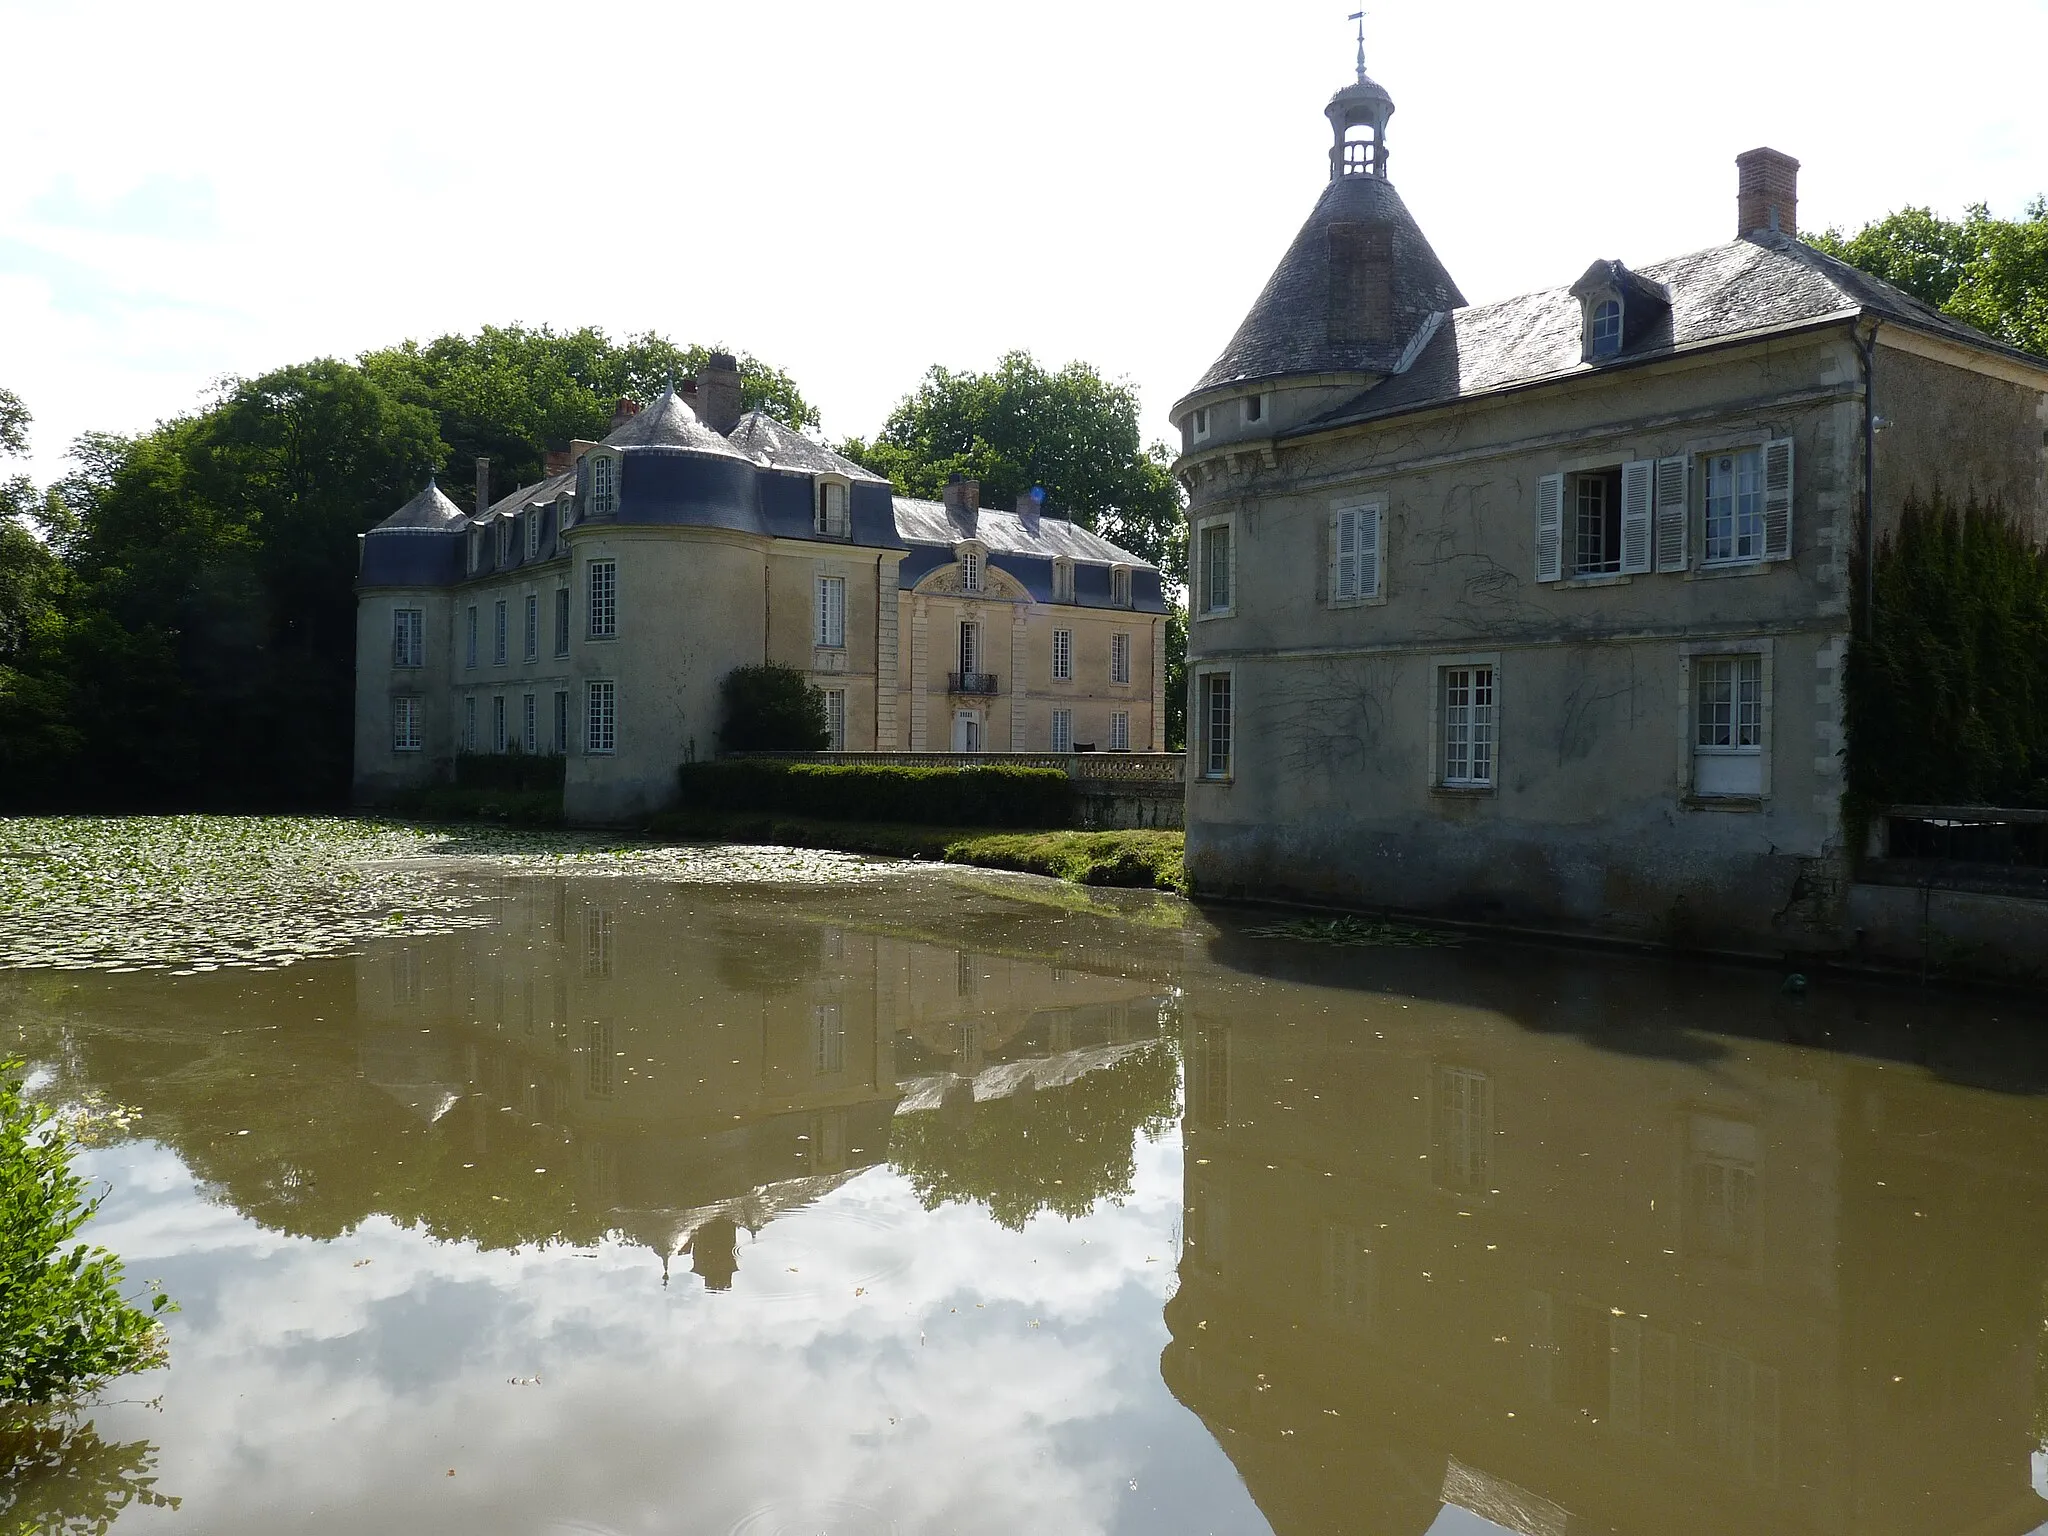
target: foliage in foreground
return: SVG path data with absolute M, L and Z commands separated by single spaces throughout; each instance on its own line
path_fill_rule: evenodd
M 157 1450 L 149 1441 L 109 1442 L 102 1439 L 91 1421 L 59 1410 L 0 1411 L 0 1536 L 103 1536 L 121 1513 L 132 1505 L 177 1510 L 182 1500 L 155 1491 Z
M 1984 204 L 1972 205 L 1961 221 L 1946 220 L 1925 207 L 1907 207 L 1868 224 L 1851 236 L 1837 227 L 1806 238 L 1814 247 L 1898 286 L 1933 307 L 2012 346 L 2048 356 L 2048 198 L 2037 198 L 2018 221 L 1993 218 Z
M 1846 668 L 1850 792 L 1863 804 L 1989 804 L 2048 807 L 2048 557 L 2010 519 L 1973 501 L 1959 509 L 1937 494 L 1931 501 L 1910 500 L 1899 527 L 1878 547 L 1869 640 L 1859 625 Z
M 781 751 L 821 751 L 831 744 L 825 697 L 800 670 L 777 662 L 736 667 L 720 682 L 722 719 L 718 740 L 726 752 Z
M 1019 1231 L 1034 1214 L 1049 1212 L 1073 1219 L 1087 1214 L 1101 1199 L 1119 1200 L 1133 1190 L 1135 1136 L 1157 1136 L 1170 1127 L 1178 1109 L 1178 1059 L 1172 1044 L 1161 1039 L 1066 1084 L 894 1117 L 890 1129 L 889 1162 L 909 1180 L 927 1211 L 952 1202 L 983 1203 L 999 1226 Z
M 73 1136 L 46 1108 L 24 1097 L 19 1060 L 0 1061 L 0 1403 L 39 1404 L 92 1393 L 114 1378 L 161 1364 L 166 1354 L 164 1333 L 152 1314 L 168 1303 L 159 1292 L 147 1311 L 131 1304 L 121 1295 L 122 1265 L 112 1253 L 74 1241 L 79 1231 L 96 1212 L 103 1196 L 87 1196 L 86 1181 L 72 1170 Z

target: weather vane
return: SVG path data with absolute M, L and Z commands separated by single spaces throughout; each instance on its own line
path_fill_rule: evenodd
M 1351 13 L 1347 18 L 1357 23 L 1357 53 L 1356 66 L 1358 80 L 1362 82 L 1366 79 L 1363 39 L 1363 21 L 1366 13 L 1362 8 L 1359 12 Z

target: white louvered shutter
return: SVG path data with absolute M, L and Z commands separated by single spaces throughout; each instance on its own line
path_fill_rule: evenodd
M 1562 474 L 1543 475 L 1538 482 L 1535 546 L 1535 579 L 1539 582 L 1554 582 L 1561 579 L 1562 535 Z
M 1360 509 L 1356 512 L 1357 542 L 1358 596 L 1362 598 L 1378 598 L 1381 594 L 1383 512 L 1379 504 L 1373 504 Z
M 1654 462 L 1649 460 L 1629 460 L 1622 465 L 1622 496 L 1620 570 L 1622 574 L 1645 574 L 1652 570 L 1652 505 Z
M 1332 602 L 1354 601 L 1360 594 L 1359 586 L 1358 509 L 1346 507 L 1335 512 L 1332 531 L 1333 564 L 1330 592 Z
M 1772 440 L 1766 444 L 1764 452 L 1764 559 L 1788 559 L 1792 551 L 1792 524 L 1794 460 L 1793 440 L 1787 438 Z
M 1689 457 L 1682 455 L 1659 460 L 1656 465 L 1655 513 L 1656 570 L 1660 572 L 1684 572 L 1689 563 Z

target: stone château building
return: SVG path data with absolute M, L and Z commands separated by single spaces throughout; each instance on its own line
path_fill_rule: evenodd
M 773 660 L 803 670 L 826 695 L 834 749 L 868 751 L 1158 750 L 1163 746 L 1164 599 L 1155 566 L 1027 500 L 1016 511 L 982 508 L 974 481 L 953 482 L 941 503 L 897 498 L 887 482 L 765 414 L 740 412 L 738 375 L 731 357 L 715 356 L 700 387 L 671 388 L 643 411 L 625 401 L 608 437 L 550 456 L 548 477 L 466 515 L 432 484 L 363 537 L 360 565 L 354 793 L 363 804 L 448 777 L 458 752 L 564 755 L 566 815 L 581 822 L 631 818 L 672 802 L 678 764 L 717 751 L 721 681 L 737 666 Z
M 1797 240 L 1795 160 L 1767 148 L 1739 155 L 1738 230 L 1725 244 L 1640 266 L 1595 259 L 1573 283 L 1488 304 L 1467 304 L 1386 174 L 1391 97 L 1361 67 L 1332 100 L 1329 184 L 1218 361 L 1174 408 L 1191 508 L 1189 871 L 1199 889 L 1382 906 L 1507 924 L 1766 950 L 1835 949 L 1856 941 L 1843 812 L 1843 665 L 1870 553 L 1914 492 L 1976 493 L 2048 531 L 2048 361 L 2003 346 Z

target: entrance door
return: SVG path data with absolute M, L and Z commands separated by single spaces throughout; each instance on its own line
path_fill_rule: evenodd
M 970 711 L 957 711 L 954 720 L 952 750 L 957 753 L 979 753 L 982 749 L 982 722 L 979 716 Z

